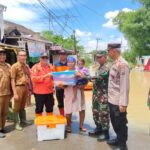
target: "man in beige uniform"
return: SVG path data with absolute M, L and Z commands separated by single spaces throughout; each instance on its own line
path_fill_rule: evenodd
M 15 128 L 18 130 L 22 130 L 22 126 L 21 128 L 20 123 L 27 124 L 25 125 L 29 125 L 32 124 L 28 121 L 26 121 L 25 105 L 29 95 L 29 89 L 30 75 L 30 71 L 28 65 L 26 63 L 27 56 L 25 51 L 22 50 L 18 52 L 18 62 L 12 65 L 11 70 L 11 76 L 12 82 L 11 80 L 12 86 L 12 87 L 14 98 L 14 114 Z
M 4 126 L 5 128 L 5 123 L 7 116 L 9 107 L 9 103 L 11 96 L 11 87 L 10 70 L 10 65 L 6 63 L 5 64 L 6 56 L 6 51 L 4 49 L 0 48 L 0 138 L 6 137 L 5 136 L 5 131 Z
M 117 136 L 117 138 L 109 141 L 107 143 L 111 145 L 115 145 L 118 146 L 118 150 L 127 150 L 126 142 L 127 140 L 128 135 L 127 118 L 126 116 L 127 114 L 126 110 L 128 105 L 129 89 L 129 67 L 127 62 L 120 56 L 121 54 L 120 50 L 121 46 L 120 44 L 114 44 L 108 44 L 108 52 L 109 56 L 113 59 L 113 62 L 111 67 L 109 76 L 108 93 L 108 99 L 110 111 L 110 116 L 112 125 L 115 132 Z

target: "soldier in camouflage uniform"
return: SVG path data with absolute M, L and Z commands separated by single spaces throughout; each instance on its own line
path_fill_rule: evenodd
M 100 65 L 96 73 L 96 75 L 93 86 L 93 96 L 92 107 L 93 117 L 96 127 L 94 131 L 93 132 L 89 132 L 89 136 L 99 136 L 98 141 L 103 141 L 109 139 L 109 116 L 108 99 L 108 68 L 106 64 L 107 59 L 106 56 L 106 51 L 101 51 L 96 54 L 97 60 Z

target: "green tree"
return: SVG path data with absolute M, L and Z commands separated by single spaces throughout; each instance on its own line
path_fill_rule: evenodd
M 133 64 L 136 64 L 136 58 L 137 56 L 135 51 L 126 51 L 124 52 L 123 53 L 123 57 L 129 62 Z
M 64 48 L 70 50 L 74 50 L 74 39 L 73 35 L 69 36 L 70 37 L 65 38 L 61 35 L 56 35 L 51 31 L 43 31 L 42 34 L 43 37 L 48 40 L 54 42 L 52 43 L 60 45 Z M 87 64 L 88 67 L 91 63 L 91 60 L 89 56 L 87 55 L 85 55 L 85 50 L 83 45 L 80 45 L 78 40 L 76 40 L 76 45 L 78 53 L 78 57 L 81 58 L 82 56 L 82 58 L 84 57 Z
M 130 52 L 125 53 L 126 57 L 128 54 L 129 58 L 131 56 L 135 56 L 135 54 L 140 57 L 143 55 L 149 55 L 150 53 L 150 48 L 147 46 L 150 42 L 150 5 L 150 1 L 148 0 L 140 0 L 142 7 L 137 10 L 128 12 L 125 12 L 121 11 L 118 15 L 113 21 L 114 21 L 114 24 L 118 25 L 119 30 L 124 33 L 125 36 L 128 40 L 131 47 L 131 51 L 134 51 L 134 54 L 133 52 L 129 53 Z

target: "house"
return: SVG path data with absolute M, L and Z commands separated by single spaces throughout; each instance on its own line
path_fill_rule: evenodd
M 17 59 L 16 55 L 18 50 L 22 48 L 18 46 L 15 46 L 7 44 L 0 43 L 0 48 L 2 48 L 6 50 L 6 54 L 7 58 L 6 56 L 6 62 L 12 65 L 13 64 L 17 61 Z
M 40 53 L 46 51 L 49 55 L 49 61 L 50 63 L 54 63 L 59 57 L 59 51 L 63 49 L 60 45 L 53 45 L 53 43 L 47 40 L 43 37 L 41 36 L 39 32 L 35 32 L 21 25 L 7 21 L 4 21 L 4 36 L 2 40 L 3 43 L 11 45 L 18 46 L 22 48 L 27 51 L 28 61 L 30 67 L 32 67 L 39 59 Z M 70 55 L 74 54 L 74 51 L 70 50 L 67 50 L 67 54 Z
M 26 50 L 28 58 L 28 62 L 30 66 L 31 66 L 39 60 L 40 53 L 45 51 L 49 53 L 49 51 L 53 43 L 49 41 L 42 37 L 41 36 L 39 32 L 35 32 L 21 25 L 7 21 L 4 21 L 4 34 L 3 38 L 1 42 L 5 44 L 13 45 L 14 46 L 18 46 Z

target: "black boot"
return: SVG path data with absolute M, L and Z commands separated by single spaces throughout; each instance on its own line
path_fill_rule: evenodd
M 97 140 L 100 142 L 101 142 L 105 141 L 109 139 L 109 130 L 104 130 L 106 131 L 102 131 L 104 132 L 99 136 Z
M 91 136 L 100 136 L 98 135 L 102 134 L 102 128 L 101 127 L 97 127 L 94 129 L 95 130 L 88 133 L 90 137 Z
M 1 132 L 0 133 L 0 138 L 5 138 L 5 134 Z
M 116 139 L 112 139 L 107 141 L 107 145 L 108 144 L 112 146 L 118 146 L 119 144 L 117 137 Z
M 119 146 L 117 150 L 128 150 L 127 145 L 126 144 L 122 144 L 120 145 L 119 143 Z

